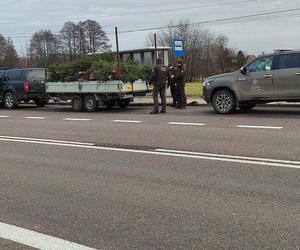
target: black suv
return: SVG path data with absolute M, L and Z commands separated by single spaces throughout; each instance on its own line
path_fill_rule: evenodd
M 23 101 L 28 102 L 32 100 L 39 106 L 44 106 L 47 104 L 48 98 L 46 94 L 45 85 L 45 69 L 39 68 L 28 68 L 26 69 L 0 69 L 0 103 L 3 103 L 6 108 L 11 109 L 18 107 L 19 103 Z

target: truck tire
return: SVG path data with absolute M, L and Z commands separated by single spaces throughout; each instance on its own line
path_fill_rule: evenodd
M 116 105 L 116 101 L 115 100 L 112 100 L 108 101 L 104 101 L 104 105 L 109 109 L 111 109 Z
M 128 107 L 130 103 L 130 99 L 119 99 L 117 102 L 118 106 L 123 109 Z
M 244 104 L 239 104 L 239 109 L 242 111 L 248 111 L 252 109 L 256 106 L 256 104 L 250 103 L 242 103 Z
M 98 107 L 98 102 L 94 96 L 93 95 L 89 95 L 85 97 L 84 104 L 84 109 L 88 112 L 95 112 Z
M 213 96 L 212 100 L 212 104 L 215 111 L 220 114 L 229 114 L 235 112 L 237 107 L 236 100 L 234 95 L 231 91 L 226 89 L 224 89 L 217 91 Z
M 73 97 L 71 102 L 72 108 L 72 110 L 75 112 L 81 112 L 83 109 L 83 100 L 81 96 L 76 96 L 78 95 L 74 96 Z
M 14 109 L 18 107 L 18 103 L 13 93 L 11 92 L 7 92 L 4 97 L 4 106 L 8 109 Z

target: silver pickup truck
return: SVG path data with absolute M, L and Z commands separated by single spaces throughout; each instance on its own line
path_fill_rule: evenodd
M 46 91 L 47 95 L 53 99 L 57 100 L 66 101 L 71 101 L 72 109 L 76 112 L 80 112 L 84 110 L 88 112 L 92 112 L 96 110 L 101 102 L 102 103 L 109 108 L 111 108 L 117 104 L 120 108 L 125 108 L 128 106 L 135 96 L 145 95 L 146 93 L 150 91 L 148 85 L 145 81 L 139 80 L 132 83 L 124 83 L 121 81 L 108 81 L 106 82 L 90 81 L 62 82 L 46 82 Z
M 235 112 L 237 108 L 243 111 L 249 110 L 253 108 L 258 104 L 263 104 L 276 101 L 300 102 L 300 51 L 292 50 L 281 50 L 271 54 L 262 56 L 244 66 L 239 70 L 231 73 L 213 76 L 205 80 L 203 88 L 203 98 L 208 104 L 212 104 L 215 111 L 221 114 L 227 114 Z

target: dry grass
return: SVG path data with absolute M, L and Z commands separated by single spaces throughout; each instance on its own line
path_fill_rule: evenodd
M 201 97 L 202 95 L 202 82 L 192 82 L 190 83 L 186 83 L 186 93 L 187 97 Z

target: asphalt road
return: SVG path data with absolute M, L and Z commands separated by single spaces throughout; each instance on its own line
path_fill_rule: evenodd
M 186 110 L 175 111 L 170 109 L 167 114 L 154 116 L 148 115 L 152 107 L 131 107 L 126 110 L 101 110 L 95 113 L 72 113 L 69 107 L 53 106 L 42 108 L 25 106 L 15 111 L 0 110 L 0 148 L 1 152 L 0 173 L 0 249 L 31 249 L 42 244 L 41 235 L 31 234 L 34 242 L 23 245 L 25 240 L 12 229 L 1 233 L 1 227 L 16 226 L 26 234 L 30 231 L 63 240 L 63 244 L 74 243 L 97 249 L 300 249 L 300 120 L 300 108 L 257 108 L 250 112 L 224 116 L 217 115 L 207 107 L 190 107 Z

